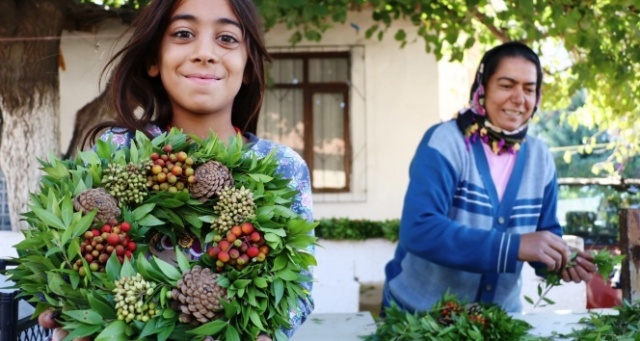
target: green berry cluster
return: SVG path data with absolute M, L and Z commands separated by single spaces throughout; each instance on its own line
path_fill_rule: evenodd
M 138 204 L 142 202 L 148 193 L 146 176 L 142 166 L 131 163 L 125 166 L 118 164 L 110 164 L 103 170 L 102 182 L 105 189 L 114 197 L 118 200 L 120 206 L 127 204 Z
M 118 320 L 122 320 L 128 323 L 134 320 L 145 322 L 159 313 L 155 303 L 149 300 L 154 291 L 153 283 L 146 281 L 139 273 L 132 277 L 124 277 L 115 282 L 116 287 L 113 291 L 115 294 L 115 300 Z
M 239 225 L 246 221 L 253 219 L 255 216 L 255 205 L 253 199 L 253 194 L 250 190 L 243 187 L 239 189 L 234 187 L 229 187 L 221 190 L 219 199 L 213 208 L 215 213 L 220 216 L 212 223 L 212 229 L 222 235 L 226 235 L 229 230 L 235 225 Z

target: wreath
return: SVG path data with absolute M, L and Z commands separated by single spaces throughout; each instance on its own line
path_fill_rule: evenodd
M 365 341 L 414 341 L 441 340 L 446 341 L 469 340 L 484 340 L 488 341 L 497 340 L 513 341 L 520 340 L 543 340 L 527 334 L 532 326 L 524 321 L 516 319 L 508 314 L 498 305 L 491 303 L 465 303 L 454 295 L 447 292 L 440 299 L 430 310 L 421 312 L 412 313 L 402 309 L 394 302 L 384 309 L 385 317 L 377 320 L 375 333 L 364 337 Z
M 290 310 L 295 309 L 299 298 L 310 294 L 300 282 L 310 281 L 309 267 L 316 264 L 314 256 L 307 251 L 317 242 L 311 231 L 316 226 L 291 210 L 291 203 L 297 192 L 287 185 L 291 182 L 277 173 L 275 150 L 263 158 L 253 154 L 238 135 L 225 144 L 213 134 L 203 140 L 174 128 L 152 139 L 138 131 L 128 147 L 120 147 L 110 141 L 98 141 L 94 149 L 80 152 L 74 160 L 62 160 L 52 156 L 49 161 L 40 161 L 44 175 L 41 179 L 39 193 L 30 194 L 29 209 L 23 216 L 30 226 L 24 232 L 25 240 L 16 245 L 18 266 L 6 272 L 24 298 L 36 305 L 34 317 L 49 309 L 59 312 L 58 322 L 70 333 L 67 339 L 89 336 L 99 340 L 201 340 L 207 337 L 222 340 L 252 340 L 262 333 L 270 335 L 276 340 L 288 340 L 283 330 L 289 328 Z

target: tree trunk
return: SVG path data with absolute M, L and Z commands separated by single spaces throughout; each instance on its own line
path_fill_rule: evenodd
M 0 111 L 3 117 L 3 123 L 1 128 L 0 165 L 6 177 L 11 219 L 14 231 L 26 227 L 26 223 L 20 221 L 20 214 L 26 210 L 30 191 L 37 191 L 41 174 L 37 158 L 47 159 L 49 153 L 58 154 L 59 136 L 59 93 L 58 58 L 61 35 L 67 8 L 68 0 L 1 0 L 0 5 L 0 82 Z

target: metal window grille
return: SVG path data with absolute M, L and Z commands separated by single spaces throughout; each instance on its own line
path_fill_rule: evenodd
M 51 330 L 44 329 L 38 325 L 37 320 L 32 320 L 28 317 L 20 319 L 18 313 L 19 300 L 16 296 L 18 295 L 18 291 L 7 293 L 0 293 L 0 341 L 11 341 L 15 340 L 22 341 L 40 341 L 45 339 L 51 334 Z M 10 261 L 0 259 L 0 271 L 4 271 L 8 265 L 16 265 Z
M 9 212 L 8 199 L 7 187 L 6 183 L 6 179 L 1 169 L 0 172 L 0 231 L 6 230 L 11 231 L 12 230 Z

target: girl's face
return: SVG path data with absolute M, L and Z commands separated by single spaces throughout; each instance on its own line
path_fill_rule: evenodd
M 172 104 L 173 115 L 197 115 L 197 116 L 218 114 L 227 115 L 230 120 L 233 101 L 243 82 L 244 71 L 248 56 L 243 34 L 240 23 L 226 0 L 182 0 L 171 15 L 167 29 L 164 33 L 156 62 L 148 68 L 148 74 L 152 77 L 159 76 Z
M 533 114 L 536 102 L 536 92 L 537 72 L 535 64 L 521 57 L 505 57 L 500 62 L 495 72 L 490 77 L 487 83 L 485 97 L 485 108 L 490 122 L 498 127 L 508 131 L 513 131 L 519 128 L 529 120 Z

